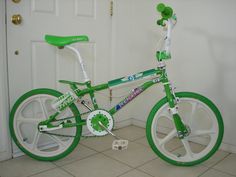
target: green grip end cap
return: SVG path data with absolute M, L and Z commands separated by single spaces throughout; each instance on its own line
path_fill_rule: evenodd
M 159 3 L 156 8 L 158 12 L 162 13 L 165 9 L 165 5 L 163 3 Z

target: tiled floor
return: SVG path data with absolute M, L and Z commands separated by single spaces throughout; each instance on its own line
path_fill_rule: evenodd
M 128 149 L 123 151 L 115 151 L 111 150 L 111 144 L 114 139 L 110 136 L 95 138 L 90 138 L 82 139 L 78 147 L 68 156 L 58 161 L 52 162 L 43 162 L 37 161 L 25 156 L 2 162 L 0 162 L 0 177 L 29 177 L 27 176 L 36 177 L 174 177 L 199 177 L 197 176 L 206 177 L 236 177 L 236 154 L 230 154 L 219 150 L 212 158 L 200 165 L 192 167 L 179 167 L 168 164 L 156 156 L 149 147 L 145 135 L 145 130 L 141 128 L 133 126 L 129 126 L 115 131 L 116 135 L 121 137 L 130 141 Z M 170 148 L 176 151 L 181 151 L 181 148 L 177 142 L 173 141 L 173 143 L 169 144 Z

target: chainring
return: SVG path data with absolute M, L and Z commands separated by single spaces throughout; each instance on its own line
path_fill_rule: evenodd
M 99 126 L 99 121 L 105 127 L 109 130 L 111 131 L 113 127 L 113 119 L 111 115 L 107 111 L 103 110 L 95 110 L 89 114 L 86 123 L 87 121 L 87 126 L 90 132 L 95 135 L 98 136 L 103 136 L 107 134 L 109 133 L 100 125 Z

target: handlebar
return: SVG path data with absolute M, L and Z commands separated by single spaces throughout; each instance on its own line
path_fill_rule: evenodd
M 170 49 L 171 43 L 171 31 L 174 27 L 177 21 L 176 15 L 174 13 L 172 8 L 162 3 L 160 3 L 156 6 L 156 10 L 161 13 L 161 19 L 157 20 L 157 24 L 163 27 L 164 27 L 165 31 L 166 31 L 166 35 L 164 39 L 165 40 L 164 49 L 160 51 L 157 51 L 156 55 L 157 59 L 159 62 L 163 60 L 170 59 L 171 57 Z

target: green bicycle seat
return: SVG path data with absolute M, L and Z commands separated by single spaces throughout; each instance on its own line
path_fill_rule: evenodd
M 78 42 L 85 42 L 89 41 L 89 40 L 88 36 L 84 35 L 78 36 L 59 36 L 49 35 L 45 35 L 45 41 L 50 44 L 58 47 L 65 47 L 63 46 Z

